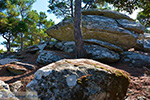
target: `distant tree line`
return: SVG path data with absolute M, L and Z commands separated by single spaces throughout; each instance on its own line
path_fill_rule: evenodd
M 35 10 L 31 10 L 31 8 L 35 0 L 1 0 L 0 3 L 0 34 L 6 41 L 3 42 L 7 49 L 7 52 L 10 52 L 12 46 L 13 47 L 21 48 L 19 49 L 22 50 L 28 46 L 35 45 L 33 44 L 38 44 L 39 42 L 48 40 L 48 38 L 51 38 L 47 35 L 46 30 L 47 28 L 55 24 L 51 19 L 49 20 L 45 19 L 47 18 L 47 16 L 44 11 L 39 13 Z

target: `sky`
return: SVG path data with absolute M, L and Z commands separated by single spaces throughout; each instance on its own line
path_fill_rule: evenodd
M 57 24 L 58 23 L 62 20 L 61 19 L 57 19 L 55 15 L 53 14 L 51 14 L 47 12 L 48 8 L 48 3 L 49 5 L 48 1 L 50 0 L 37 0 L 34 4 L 33 3 L 32 10 L 37 10 L 38 12 L 42 11 L 46 13 L 48 21 L 50 19 L 51 19 Z M 137 14 L 139 11 L 140 10 L 135 10 L 137 11 L 134 11 L 132 15 L 127 15 L 134 19 L 136 19 Z M 0 36 L 0 49 L 2 49 L 6 50 L 6 49 L 3 44 L 2 46 L 1 44 L 5 39 L 2 38 L 2 36 Z M 123 11 L 122 13 L 124 13 Z

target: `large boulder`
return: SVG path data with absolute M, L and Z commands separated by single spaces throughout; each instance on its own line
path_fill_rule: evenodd
M 98 15 L 83 15 L 82 18 L 82 34 L 84 39 L 97 39 L 106 42 L 108 42 L 122 48 L 122 49 L 126 50 L 130 48 L 135 46 L 136 44 L 136 42 L 138 35 L 136 34 L 138 30 L 143 32 L 143 27 L 141 24 L 137 24 L 137 23 L 131 21 L 131 24 L 129 20 L 123 20 L 123 22 L 120 21 L 120 19 L 124 19 L 121 17 L 117 19 L 109 18 L 109 16 L 106 17 Z M 59 23 L 58 24 L 51 27 L 47 30 L 48 35 L 57 39 L 57 40 L 66 41 L 72 41 L 74 40 L 73 35 L 73 19 L 68 19 L 70 20 L 63 21 Z M 114 15 L 115 17 L 115 14 Z
M 150 57 L 145 55 L 133 52 L 123 52 L 121 55 L 121 61 L 124 63 L 130 64 L 128 65 L 132 67 L 137 67 L 141 68 L 145 67 L 150 68 Z
M 126 94 L 129 83 L 129 79 L 127 73 L 123 71 L 109 66 L 93 60 L 87 59 L 66 59 L 59 61 L 48 65 L 39 69 L 35 74 L 35 76 L 33 80 L 27 85 L 27 91 L 35 91 L 37 92 L 40 99 L 45 100 L 96 100 L 123 100 L 123 99 Z

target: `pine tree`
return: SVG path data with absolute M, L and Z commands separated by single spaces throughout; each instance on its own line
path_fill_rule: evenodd
M 18 14 L 16 6 L 15 4 L 11 4 L 13 3 L 9 0 L 7 0 L 6 3 L 7 3 L 6 8 L 7 8 L 5 12 L 0 12 L 0 34 L 2 34 L 3 38 L 6 39 L 6 44 L 7 42 L 6 46 L 7 48 L 7 52 L 10 52 L 11 48 L 11 42 L 12 44 L 17 35 L 17 32 L 14 31 L 14 29 L 19 20 L 18 15 L 19 17 L 19 12 Z

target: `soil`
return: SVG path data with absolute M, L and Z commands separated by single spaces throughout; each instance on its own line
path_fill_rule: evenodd
M 127 94 L 126 95 L 126 100 L 150 100 L 150 77 L 149 72 L 148 74 L 144 68 L 132 68 L 127 65 L 120 62 L 114 64 L 110 64 L 110 65 L 119 69 L 121 69 L 127 71 L 130 75 L 130 79 L 131 79 Z M 19 80 L 21 81 L 23 85 L 19 90 L 21 92 L 26 90 L 26 85 L 34 78 L 34 74 L 37 70 L 43 66 L 43 65 L 36 64 L 37 54 L 33 54 L 22 52 L 22 55 L 20 55 L 24 58 L 20 59 L 22 63 L 23 62 L 32 64 L 36 66 L 35 69 L 31 70 L 29 70 L 25 73 L 21 75 L 15 75 L 11 74 L 7 69 L 6 71 L 5 65 L 0 65 L 0 80 L 4 81 L 10 85 L 11 84 Z

